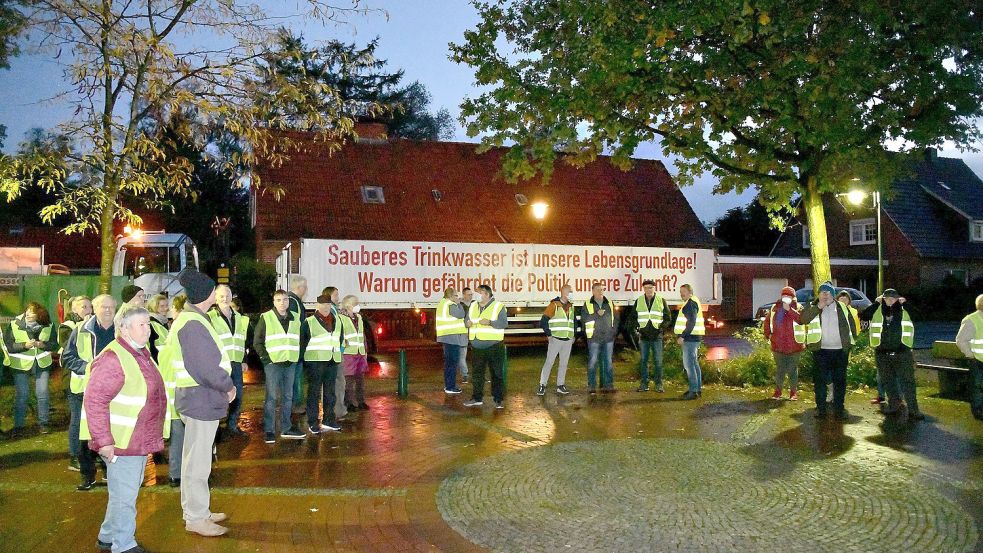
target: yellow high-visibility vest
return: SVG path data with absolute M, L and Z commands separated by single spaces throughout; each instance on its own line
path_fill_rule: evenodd
M 209 311 L 209 318 L 213 327 L 221 340 L 223 344 L 224 348 L 232 363 L 241 363 L 245 356 L 247 331 L 248 331 L 249 318 L 234 311 L 233 310 L 234 324 L 235 328 L 231 330 L 221 312 L 216 309 Z
M 643 295 L 636 299 L 635 306 L 639 328 L 644 328 L 650 324 L 655 328 L 659 328 L 663 322 L 663 300 L 658 294 L 654 294 L 651 309 L 647 305 L 647 298 Z
M 467 330 L 464 319 L 451 316 L 450 308 L 456 303 L 444 297 L 438 304 L 436 310 L 436 337 L 451 335 L 467 334 Z
M 588 339 L 592 338 L 595 328 L 595 321 L 585 318 L 585 334 Z M 594 307 L 591 299 L 585 300 L 584 307 L 585 311 L 590 315 L 594 315 Z M 608 311 L 612 328 L 614 325 L 614 311 L 609 301 L 609 307 Z
M 37 348 L 31 348 L 20 353 L 8 352 L 9 362 L 10 367 L 15 370 L 26 371 L 31 370 L 36 361 L 39 368 L 44 369 L 52 366 L 52 359 L 51 352 Z M 11 321 L 10 326 L 13 341 L 16 343 L 26 343 L 30 338 L 27 332 L 23 330 L 17 325 L 16 321 Z M 41 330 L 38 340 L 47 343 L 51 338 L 53 328 L 49 325 Z
M 336 317 L 334 329 L 331 333 L 326 330 L 315 316 L 310 316 L 306 320 L 310 333 L 310 339 L 304 351 L 304 361 L 316 362 L 333 361 L 338 362 L 342 360 L 341 344 L 342 326 Z
M 342 314 L 338 316 L 341 318 L 342 334 L 343 355 L 366 355 L 364 329 L 364 319 L 356 314 L 357 326 L 348 315 Z
M 696 320 L 691 335 L 698 336 L 702 336 L 706 334 L 705 325 L 700 300 L 694 294 L 690 299 L 695 302 L 697 307 L 696 314 Z M 680 308 L 675 322 L 674 333 L 680 335 L 685 331 L 687 324 L 687 319 L 683 313 L 684 304 Z
M 972 322 L 975 330 L 975 337 L 970 342 L 972 352 L 976 360 L 983 362 L 983 315 L 981 315 L 980 311 L 977 311 L 963 318 L 962 322 L 964 323 L 968 321 Z
M 548 322 L 551 335 L 559 339 L 571 339 L 574 335 L 574 328 L 575 314 L 572 302 L 568 302 L 565 308 L 561 302 L 556 302 L 557 304 L 554 314 Z
M 806 345 L 808 329 L 808 325 L 793 322 L 793 337 L 796 343 Z M 774 320 L 777 310 L 773 309 L 769 311 L 769 325 L 773 334 L 775 330 Z M 780 306 L 779 309 L 783 309 Z
M 496 300 L 492 299 L 483 309 L 478 301 L 473 302 L 469 308 L 469 319 L 472 324 L 469 330 L 469 340 L 494 341 L 504 341 L 504 329 L 494 328 L 491 324 L 485 325 L 478 323 L 482 319 L 487 319 L 490 321 L 496 321 L 505 306 Z
M 275 311 L 271 310 L 263 314 L 266 330 L 264 341 L 267 352 L 273 363 L 296 363 L 300 357 L 300 323 L 299 316 L 294 314 L 288 324 L 286 331 L 283 331 L 281 323 Z

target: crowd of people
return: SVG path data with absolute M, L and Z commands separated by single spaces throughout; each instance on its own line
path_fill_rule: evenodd
M 32 301 L 21 315 L 3 327 L 3 355 L 15 381 L 14 433 L 25 429 L 30 383 L 34 383 L 40 432 L 48 433 L 50 407 L 48 383 L 56 352 L 67 377 L 69 468 L 81 474 L 80 492 L 93 489 L 100 466 L 110 495 L 96 544 L 104 551 L 138 553 L 144 550 L 135 542 L 136 499 L 148 460 L 166 448 L 170 486 L 179 487 L 185 530 L 204 536 L 223 536 L 225 514 L 210 509 L 209 481 L 221 419 L 227 420 L 226 432 L 233 437 L 245 434 L 240 423 L 246 353 L 250 349 L 258 356 L 264 371 L 263 437 L 266 444 L 342 431 L 340 423 L 357 410 L 365 410 L 366 327 L 357 297 L 326 286 L 317 297 L 313 314 L 305 312 L 306 278 L 293 276 L 289 291 L 278 290 L 272 294 L 273 308 L 261 314 L 252 326 L 229 288 L 194 270 L 180 275 L 184 292 L 172 300 L 163 294 L 148 298 L 138 286 L 125 286 L 119 302 L 111 295 L 71 297 L 64 322 L 55 325 L 45 307 Z M 798 400 L 798 369 L 802 351 L 813 350 L 816 417 L 845 419 L 846 370 L 851 348 L 866 322 L 878 370 L 878 399 L 885 414 L 903 412 L 909 420 L 923 420 L 916 396 L 913 323 L 902 295 L 890 288 L 860 313 L 828 282 L 821 285 L 816 300 L 800 307 L 794 289 L 786 287 L 762 323 L 776 363 L 774 399 L 781 400 L 788 381 L 788 400 Z M 508 326 L 508 311 L 486 284 L 475 290 L 447 288 L 436 309 L 436 339 L 443 347 L 444 392 L 452 396 L 463 392 L 458 383 L 472 385 L 464 407 L 483 406 L 487 371 L 495 409 L 505 409 L 505 331 Z M 578 333 L 586 337 L 588 352 L 587 381 L 589 394 L 614 392 L 613 351 L 619 328 L 626 326 L 599 282 L 583 305 L 574 305 L 568 285 L 546 307 L 539 323 L 548 341 L 536 395 L 544 396 L 556 363 L 555 393 L 569 395 L 566 379 L 571 352 Z M 679 288 L 683 302 L 675 318 L 652 280 L 644 281 L 643 292 L 624 313 L 639 339 L 638 392 L 664 392 L 663 346 L 670 331 L 682 350 L 682 363 L 689 385 L 682 399 L 700 398 L 703 380 L 697 352 L 706 330 L 701 303 L 688 283 Z M 964 318 L 955 341 L 972 366 L 972 414 L 983 421 L 983 294 L 976 299 L 976 311 Z M 470 348 L 472 361 L 470 373 L 466 359 Z

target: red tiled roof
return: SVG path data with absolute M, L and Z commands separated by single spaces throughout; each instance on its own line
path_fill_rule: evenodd
M 72 271 L 98 269 L 100 265 L 101 256 L 99 236 L 91 232 L 84 235 L 75 234 L 67 235 L 52 227 L 23 226 L 23 232 L 11 232 L 11 227 L 0 226 L 0 247 L 37 247 L 44 246 L 44 260 L 46 264 L 61 264 L 67 266 Z
M 309 141 L 305 152 L 295 153 L 281 167 L 262 167 L 257 171 L 264 183 L 281 185 L 286 193 L 278 202 L 270 192 L 256 194 L 256 241 L 312 238 L 470 242 L 550 243 L 557 244 L 713 247 L 718 243 L 703 226 L 661 162 L 652 160 L 636 160 L 632 170 L 622 172 L 603 156 L 580 170 L 559 162 L 549 185 L 543 186 L 537 181 L 509 184 L 501 175 L 503 148 L 479 154 L 475 143 L 398 141 L 353 143 L 330 155 L 324 145 Z M 551 207 L 542 225 L 532 217 L 529 206 L 520 207 L 514 197 L 518 192 L 527 196 L 530 202 L 543 198 Z M 361 191 L 363 185 L 383 186 L 385 204 L 364 204 Z M 440 191 L 440 202 L 434 200 L 431 190 Z

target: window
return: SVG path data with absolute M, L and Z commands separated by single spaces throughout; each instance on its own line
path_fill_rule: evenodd
M 170 248 L 164 247 L 146 247 L 134 246 L 125 248 L 125 254 L 124 263 L 126 276 L 130 276 L 135 278 L 148 273 L 168 273 L 168 260 Z
M 361 187 L 362 197 L 364 203 L 381 204 L 385 203 L 383 188 L 380 186 L 370 186 L 366 185 Z
M 968 285 L 968 271 L 965 269 L 952 269 L 948 271 L 948 278 L 957 282 L 963 285 Z
M 810 245 L 809 232 L 808 225 L 802 223 L 801 227 L 802 231 L 802 249 L 809 249 Z
M 978 242 L 983 242 L 983 221 L 971 221 L 971 241 Z
M 874 219 L 863 219 L 850 222 L 850 245 L 864 245 L 876 243 L 877 234 L 876 223 Z

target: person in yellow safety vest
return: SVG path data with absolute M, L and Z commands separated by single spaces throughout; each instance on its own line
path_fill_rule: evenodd
M 65 392 L 70 412 L 70 423 L 68 431 L 68 446 L 70 457 L 68 470 L 80 471 L 79 457 L 80 453 L 79 426 L 79 420 L 82 398 L 81 394 L 73 394 L 70 387 L 72 373 L 67 369 L 63 355 L 65 349 L 75 329 L 87 319 L 92 314 L 93 308 L 90 297 L 83 295 L 71 297 L 68 303 L 70 313 L 58 328 L 58 335 L 60 363 L 67 373 L 63 379 L 65 384 Z
M 804 308 L 800 316 L 800 322 L 807 324 L 807 348 L 814 351 L 814 384 L 816 396 L 816 418 L 823 418 L 827 417 L 827 382 L 832 381 L 834 390 L 833 405 L 835 417 L 839 420 L 848 420 L 844 405 L 846 388 L 846 371 L 850 350 L 857 334 L 856 324 L 846 307 L 834 299 L 835 287 L 828 281 L 820 285 L 818 297 L 812 304 Z
M 211 512 L 209 483 L 215 440 L 220 420 L 227 415 L 229 404 L 235 399 L 236 390 L 231 378 L 231 365 L 223 343 L 209 321 L 206 311 L 214 304 L 216 283 L 208 276 L 192 269 L 181 272 L 179 280 L 188 298 L 184 308 L 174 321 L 170 330 L 167 343 L 161 354 L 161 365 L 169 364 L 174 386 L 174 406 L 184 426 L 184 434 L 182 442 L 180 479 L 181 503 L 186 531 L 205 536 L 219 536 L 227 532 L 227 528 L 216 524 L 227 517 L 223 513 Z
M 209 318 L 214 329 L 221 339 L 230 361 L 232 370 L 231 377 L 236 389 L 236 398 L 231 402 L 227 423 L 227 433 L 241 437 L 244 433 L 239 426 L 243 396 L 243 375 L 248 366 L 245 361 L 248 328 L 250 321 L 248 317 L 238 312 L 233 306 L 233 292 L 229 286 L 221 284 L 216 287 L 216 304 L 209 312 Z
M 344 403 L 344 398 L 346 385 L 346 381 L 343 369 L 339 367 L 335 382 L 335 403 L 334 412 L 336 421 L 346 420 L 348 415 L 347 409 Z M 322 289 L 321 296 L 326 296 L 330 298 L 330 312 L 337 322 L 338 321 L 340 312 L 339 308 L 340 302 L 340 294 L 337 288 L 333 286 L 328 286 Z
M 52 354 L 58 350 L 57 333 L 45 308 L 37 302 L 30 302 L 23 313 L 4 327 L 3 337 L 14 379 L 15 389 L 14 422 L 14 434 L 19 435 L 24 434 L 28 404 L 30 380 L 34 381 L 37 404 L 37 415 L 41 434 L 48 434 L 48 429 L 50 409 L 48 383 L 53 362 Z
M 347 295 L 341 301 L 339 317 L 342 327 L 342 337 L 343 369 L 346 379 L 346 385 L 344 397 L 346 407 L 350 412 L 358 409 L 369 410 L 369 405 L 365 402 L 364 387 L 364 377 L 368 370 L 365 331 L 365 319 L 360 313 L 361 308 L 357 297 L 353 295 Z
M 264 366 L 265 386 L 266 394 L 264 404 L 264 442 L 270 444 L 275 444 L 277 423 L 280 422 L 280 437 L 284 439 L 306 439 L 306 434 L 293 425 L 291 419 L 294 388 L 293 382 L 295 375 L 294 366 L 300 358 L 300 337 L 301 321 L 289 310 L 290 298 L 285 290 L 277 290 L 273 295 L 273 308 L 259 316 L 254 332 L 253 347 Z
M 884 385 L 888 400 L 888 406 L 881 412 L 888 414 L 897 412 L 903 395 L 907 411 L 907 419 L 912 420 L 923 420 L 924 416 L 919 410 L 916 396 L 915 365 L 912 350 L 914 346 L 914 325 L 908 312 L 904 305 L 906 301 L 895 289 L 889 288 L 860 314 L 860 320 L 870 321 L 870 346 L 874 348 L 879 381 Z
M 91 361 L 115 339 L 114 316 L 116 312 L 116 299 L 107 294 L 102 294 L 92 299 L 93 315 L 77 326 L 68 339 L 60 359 L 61 366 L 67 370 L 70 376 L 68 400 L 70 411 L 69 433 L 69 440 L 80 439 L 78 460 L 81 479 L 78 491 L 88 491 L 94 487 L 96 479 L 96 466 L 98 458 L 89 448 L 86 440 L 81 440 L 81 415 L 84 393 L 91 371 Z
M 661 296 L 656 293 L 654 280 L 646 279 L 643 283 L 643 294 L 636 299 L 634 307 L 631 311 L 633 324 L 638 329 L 640 350 L 640 362 L 639 367 L 640 385 L 637 391 L 642 392 L 649 391 L 649 380 L 648 361 L 650 357 L 653 361 L 654 367 L 653 379 L 656 392 L 664 393 L 663 376 L 663 332 L 672 327 L 672 321 L 668 304 Z
M 457 372 L 460 362 L 461 345 L 466 345 L 468 340 L 467 329 L 465 322 L 466 314 L 464 309 L 461 305 L 456 291 L 453 287 L 449 287 L 444 290 L 443 298 L 439 301 L 435 311 L 435 325 L 436 341 L 442 345 L 444 362 L 444 394 L 459 394 L 463 391 L 457 386 Z
M 92 378 L 85 395 L 83 432 L 91 449 L 98 452 L 109 468 L 107 482 L 110 500 L 107 504 L 105 518 L 98 533 L 97 542 L 99 549 L 117 551 L 144 551 L 136 542 L 137 497 L 144 474 L 148 456 L 163 449 L 168 427 L 167 398 L 163 380 L 146 347 L 150 334 L 149 315 L 146 309 L 126 306 L 116 316 L 114 325 L 119 334 L 92 363 Z
M 798 401 L 798 363 L 805 346 L 807 335 L 807 326 L 800 323 L 800 315 L 795 289 L 786 285 L 781 291 L 779 299 L 765 317 L 762 326 L 765 338 L 769 341 L 770 349 L 776 364 L 775 387 L 772 399 L 780 401 L 786 375 L 789 381 L 789 400 Z
M 970 400 L 971 412 L 976 420 L 983 420 L 983 372 L 983 293 L 975 298 L 976 311 L 963 318 L 955 340 L 958 347 L 969 361 L 971 380 Z
M 478 286 L 479 300 L 472 303 L 469 308 L 466 324 L 474 356 L 472 370 L 472 397 L 462 404 L 466 407 L 477 407 L 483 405 L 483 400 L 486 368 L 491 374 L 491 389 L 496 409 L 504 409 L 504 369 L 505 355 L 504 336 L 508 323 L 507 307 L 495 299 L 490 286 L 483 284 Z
M 573 288 L 568 283 L 560 287 L 560 295 L 552 300 L 545 310 L 541 318 L 540 325 L 548 340 L 548 347 L 545 361 L 541 371 L 539 387 L 537 391 L 537 396 L 544 396 L 546 392 L 546 387 L 554 362 L 559 356 L 559 364 L 556 382 L 556 393 L 562 395 L 570 394 L 565 385 L 565 379 L 569 360 L 575 336 L 575 328 L 576 310 L 569 296 Z
M 839 291 L 835 299 L 842 304 L 847 310 L 852 318 L 857 331 L 857 336 L 861 332 L 862 328 L 858 310 L 852 306 L 852 298 L 849 291 L 844 289 Z M 871 404 L 879 405 L 885 402 L 885 397 L 884 388 L 881 382 L 879 375 L 875 375 L 876 377 L 878 395 L 875 399 L 871 400 Z M 831 382 L 826 385 L 828 390 L 827 397 L 827 403 L 832 402 L 833 396 L 833 390 Z
M 156 363 L 159 357 L 159 351 L 163 348 L 166 343 L 169 331 L 170 322 L 168 316 L 170 309 L 170 302 L 168 296 L 161 294 L 156 294 L 149 299 L 146 303 L 146 308 L 150 314 L 151 336 L 148 342 L 148 348 Z
M 292 312 L 298 321 L 302 323 L 306 316 L 306 309 L 304 299 L 308 290 L 307 278 L 299 274 L 290 276 L 289 306 L 288 310 Z M 292 412 L 296 417 L 295 428 L 299 428 L 304 414 L 306 404 L 303 385 L 304 377 L 304 368 L 302 360 L 298 360 L 294 365 L 295 374 L 293 384 L 293 393 L 292 397 L 293 403 Z
M 680 296 L 683 302 L 678 312 L 674 327 L 674 332 L 677 336 L 677 343 L 682 349 L 682 359 L 684 368 L 687 374 L 689 386 L 687 392 L 683 395 L 683 399 L 690 400 L 700 397 L 702 392 L 702 373 L 698 357 L 699 347 L 705 334 L 705 324 L 700 299 L 694 295 L 691 284 L 684 284 L 679 287 Z
M 318 295 L 315 313 L 304 321 L 301 328 L 301 355 L 304 361 L 308 382 L 308 390 L 306 411 L 310 432 L 315 435 L 329 431 L 339 432 L 341 428 L 335 417 L 335 392 L 336 377 L 342 358 L 341 348 L 342 334 L 342 323 L 335 317 L 333 304 L 329 294 Z
M 613 361 L 613 348 L 619 326 L 614 306 L 604 294 L 604 285 L 596 281 L 592 286 L 592 296 L 584 303 L 581 313 L 584 330 L 588 344 L 588 365 L 587 370 L 589 394 L 595 394 L 597 389 L 597 380 L 598 364 L 600 364 L 600 385 L 603 392 L 614 392 Z

